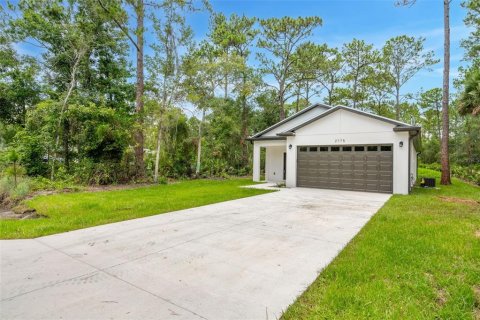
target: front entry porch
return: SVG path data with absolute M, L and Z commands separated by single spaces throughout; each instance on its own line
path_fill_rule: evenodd
M 264 141 L 254 141 L 253 160 L 253 181 L 261 181 L 261 160 L 262 148 L 265 148 L 265 181 L 277 183 L 285 182 L 286 176 L 286 140 L 266 140 Z

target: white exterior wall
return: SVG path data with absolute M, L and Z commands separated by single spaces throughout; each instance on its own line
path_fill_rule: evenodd
M 280 133 L 286 131 L 299 125 L 313 118 L 330 109 L 320 106 L 319 106 L 312 109 L 281 125 L 269 131 L 264 133 L 262 136 L 276 136 L 277 133 Z
M 392 128 L 396 126 L 391 124 L 351 112 L 343 110 L 338 110 L 327 116 L 296 130 L 295 136 L 287 137 L 286 145 L 287 155 L 287 176 L 286 183 L 287 187 L 296 187 L 296 181 L 297 151 L 297 146 L 304 145 L 344 145 L 367 144 L 393 144 L 393 193 L 400 194 L 408 194 L 409 190 L 409 159 L 408 155 L 409 137 L 409 132 L 394 132 Z M 399 146 L 400 141 L 403 141 L 403 147 Z M 291 144 L 293 148 L 287 148 Z
M 417 152 L 414 145 L 413 140 L 414 139 L 411 139 L 410 144 L 410 186 L 412 186 L 415 184 L 417 176 Z
M 253 156 L 253 181 L 260 181 L 260 148 L 265 147 L 266 149 L 266 177 L 267 181 L 277 182 L 282 181 L 283 173 L 283 153 L 286 147 L 285 140 L 258 140 L 254 141 Z M 269 180 L 269 172 L 275 172 L 274 178 L 279 176 L 280 180 Z M 278 162 L 281 162 L 280 174 L 277 172 L 278 168 Z
M 271 182 L 280 182 L 284 181 L 283 178 L 283 155 L 285 151 L 285 146 L 281 146 L 279 147 L 266 147 L 266 166 L 265 170 L 266 172 L 265 177 L 266 175 L 266 181 Z

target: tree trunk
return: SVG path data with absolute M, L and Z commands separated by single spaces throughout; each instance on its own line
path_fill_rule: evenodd
M 68 172 L 70 168 L 70 163 L 69 144 L 69 130 L 70 128 L 68 119 L 64 119 L 63 132 L 63 143 L 64 151 L 63 149 L 65 167 L 67 171 Z
M 439 107 L 439 103 L 436 102 L 435 104 L 436 112 L 436 123 L 438 139 L 440 140 L 440 145 L 441 143 L 441 128 L 442 124 L 441 119 L 441 112 Z
M 299 97 L 300 93 L 298 89 L 297 88 L 296 97 L 296 105 L 295 109 L 297 113 L 299 110 Z
M 14 186 L 16 189 L 17 185 L 17 174 L 16 161 L 13 162 L 13 168 L 14 182 Z
M 310 84 L 307 82 L 305 90 L 305 94 L 306 104 L 308 107 L 310 104 Z
M 330 90 L 328 92 L 328 103 L 331 107 L 332 104 L 333 94 L 334 89 L 334 85 L 332 84 L 331 83 Z
M 63 115 L 66 109 L 68 101 L 72 93 L 76 83 L 76 74 L 78 66 L 86 50 L 81 50 L 75 53 L 75 58 L 74 63 L 72 67 L 71 73 L 71 77 L 66 96 L 63 101 L 62 106 L 59 117 L 56 131 L 55 146 L 53 152 L 51 171 L 51 180 L 55 179 L 54 178 L 55 166 L 55 161 L 57 157 L 57 151 L 59 143 L 60 137 L 59 131 L 61 123 L 62 123 Z
M 224 100 L 227 100 L 228 98 L 228 80 L 229 82 L 228 75 L 228 71 L 229 65 L 228 67 L 229 61 L 229 54 L 228 49 L 226 49 L 225 54 L 225 67 L 226 69 L 224 71 Z
M 228 96 L 228 75 L 229 74 L 225 73 L 224 78 L 224 100 L 227 100 Z
M 201 121 L 199 125 L 198 143 L 197 152 L 197 156 L 196 171 L 196 176 L 198 177 L 200 173 L 201 165 L 201 148 L 202 132 L 202 128 L 205 116 L 205 107 L 202 112 L 202 117 Z
M 355 110 L 357 103 L 357 79 L 355 78 L 353 86 L 353 92 L 352 96 L 353 104 L 352 106 Z
M 26 125 L 26 105 L 24 104 L 22 104 L 22 122 L 21 126 L 24 128 Z
M 440 183 L 443 185 L 451 185 L 449 157 L 449 148 L 448 144 L 449 140 L 449 81 L 450 55 L 450 37 L 449 14 L 449 8 L 450 0 L 444 0 L 444 60 L 443 83 L 442 112 L 442 129 L 441 152 L 441 164 L 442 170 Z
M 395 97 L 396 99 L 395 105 L 396 115 L 396 120 L 400 120 L 400 89 L 397 85 L 396 89 L 396 93 Z
M 279 111 L 279 115 L 280 121 L 285 119 L 284 99 L 284 87 L 283 83 L 281 83 L 279 89 L 279 93 L 278 97 L 279 101 L 279 106 L 280 110 Z
M 138 0 L 136 9 L 137 21 L 136 33 L 137 39 L 136 43 L 137 47 L 137 54 L 136 87 L 135 110 L 137 114 L 137 127 L 134 134 L 135 146 L 135 166 L 137 178 L 143 178 L 145 173 L 143 154 L 144 152 L 143 114 L 144 104 L 143 98 L 144 92 L 144 56 L 143 58 L 144 50 L 144 5 L 143 0 Z
M 160 154 L 161 149 L 162 129 L 162 120 L 160 115 L 159 120 L 157 138 L 156 158 L 155 160 L 154 179 L 154 183 L 158 183 L 158 174 L 159 170 Z
M 242 105 L 242 122 L 241 135 L 242 157 L 242 163 L 245 167 L 248 163 L 248 147 L 246 141 L 246 140 L 248 136 L 248 118 L 247 99 L 244 93 L 243 92 L 241 97 Z M 243 86 L 245 89 L 246 83 L 246 76 L 247 75 L 243 74 Z

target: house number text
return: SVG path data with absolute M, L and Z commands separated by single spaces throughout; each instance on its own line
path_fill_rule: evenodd
M 346 141 L 346 140 L 342 138 L 338 138 L 334 140 L 336 144 L 337 143 L 345 143 Z

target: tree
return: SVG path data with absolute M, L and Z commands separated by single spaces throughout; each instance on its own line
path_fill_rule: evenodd
M 39 101 L 40 87 L 36 78 L 39 73 L 39 66 L 35 59 L 31 57 L 23 55 L 18 55 L 13 49 L 10 44 L 6 43 L 6 39 L 2 40 L 0 36 L 0 119 L 6 123 L 25 125 L 26 112 L 28 108 L 33 106 Z
M 468 10 L 466 16 L 464 20 L 465 24 L 471 28 L 471 32 L 468 38 L 462 41 L 462 46 L 467 50 L 466 54 L 466 58 L 478 61 L 480 56 L 480 1 L 476 0 L 467 0 L 461 5 Z
M 458 104 L 460 113 L 463 115 L 470 114 L 476 116 L 480 115 L 480 67 L 476 68 L 475 67 L 466 74 L 465 79 L 463 84 L 464 88 L 459 98 Z
M 449 88 L 450 54 L 450 24 L 449 20 L 450 10 L 450 0 L 444 0 L 444 59 L 443 82 L 442 114 L 442 130 L 441 153 L 441 167 L 442 165 L 441 182 L 442 185 L 450 185 L 451 183 L 450 165 L 449 156 Z
M 185 3 L 177 1 L 166 1 L 163 6 L 165 15 L 163 24 L 158 18 L 153 17 L 154 29 L 157 42 L 151 46 L 154 51 L 153 57 L 147 57 L 147 69 L 149 73 L 150 90 L 158 104 L 158 109 L 156 113 L 157 130 L 155 163 L 154 174 L 154 183 L 158 182 L 159 167 L 164 115 L 174 104 L 182 100 L 180 88 L 182 75 L 180 69 L 181 59 L 179 49 L 187 47 L 191 43 L 192 33 L 191 28 L 186 25 L 184 14 L 185 9 Z
M 11 21 L 11 31 L 20 42 L 29 39 L 36 41 L 37 45 L 46 51 L 46 58 L 51 70 L 58 73 L 59 77 L 53 77 L 60 81 L 59 88 L 64 93 L 61 100 L 55 136 L 55 144 L 53 148 L 53 154 L 51 168 L 51 179 L 54 179 L 55 165 L 60 139 L 60 132 L 62 124 L 68 126 L 68 121 L 64 121 L 64 115 L 68 107 L 69 100 L 77 84 L 77 75 L 80 64 L 95 39 L 95 32 L 89 27 L 91 23 L 87 16 L 82 14 L 81 9 L 87 9 L 88 5 L 85 1 L 78 4 L 68 3 L 65 7 L 60 3 L 53 3 L 43 0 L 29 1 L 23 0 L 18 3 L 18 8 L 22 12 L 22 16 Z M 68 135 L 64 135 L 64 161 L 67 168 L 69 164 L 68 141 Z
M 103 0 L 97 0 L 103 9 L 125 34 L 134 48 L 136 53 L 136 71 L 135 110 L 137 117 L 137 125 L 134 131 L 135 146 L 136 174 L 138 178 L 143 178 L 145 174 L 144 153 L 144 134 L 143 130 L 144 114 L 144 101 L 145 85 L 144 62 L 144 38 L 146 30 L 145 25 L 145 18 L 149 16 L 145 6 L 149 6 L 155 10 L 160 10 L 171 7 L 175 4 L 195 11 L 192 0 L 168 0 L 149 2 L 147 3 L 143 0 L 126 0 L 123 2 L 131 7 L 131 11 L 135 12 L 135 18 L 133 22 L 135 26 L 134 30 L 129 30 L 129 22 L 128 16 L 121 6 L 122 2 L 104 3 Z M 206 0 L 201 3 L 207 8 L 210 8 Z
M 427 121 L 425 126 L 425 130 L 435 134 L 436 139 L 440 140 L 442 135 L 441 133 L 442 127 L 441 115 L 442 99 L 442 89 L 438 88 L 434 88 L 421 93 L 419 99 L 418 104 L 422 111 Z
M 14 186 L 16 189 L 17 185 L 17 179 L 19 172 L 18 168 L 19 156 L 16 150 L 12 149 L 8 154 L 8 161 L 12 163 L 11 173 L 14 178 Z
M 258 31 L 253 27 L 257 18 L 249 18 L 245 16 L 239 16 L 233 13 L 228 19 L 223 13 L 215 13 L 212 18 L 210 29 L 209 37 L 219 52 L 218 58 L 222 71 L 224 77 L 223 81 L 224 99 L 227 99 L 229 95 L 229 85 L 233 80 L 232 78 L 238 69 L 241 68 L 250 52 L 249 48 L 258 33 Z
M 365 88 L 367 96 L 366 108 L 379 115 L 389 117 L 393 116 L 391 105 L 390 97 L 393 80 L 389 73 L 385 68 L 383 63 L 376 68 L 370 68 L 366 77 L 363 79 L 362 84 Z M 399 105 L 397 109 L 401 109 Z
M 40 54 L 36 59 L 38 64 L 42 65 L 41 72 L 34 81 L 43 80 L 42 99 L 48 101 L 49 111 L 56 125 L 39 128 L 42 136 L 49 144 L 45 154 L 37 156 L 37 151 L 44 148 L 37 148 L 32 157 L 25 157 L 24 161 L 37 160 L 46 157 L 51 166 L 50 177 L 55 178 L 56 163 L 70 171 L 72 157 L 79 156 L 79 147 L 71 145 L 76 139 L 74 135 L 74 127 L 69 110 L 72 105 L 88 105 L 93 102 L 104 107 L 114 107 L 128 112 L 130 86 L 126 83 L 129 76 L 127 68 L 124 36 L 115 24 L 105 17 L 104 12 L 95 0 L 82 0 L 63 2 L 55 2 L 40 0 L 31 1 L 23 0 L 11 7 L 16 17 L 9 19 L 6 32 L 12 41 L 28 43 L 38 48 Z M 27 172 L 43 172 L 32 168 L 40 167 L 30 163 Z M 27 109 L 34 114 L 39 105 Z M 21 139 L 28 145 L 32 138 Z M 19 130 L 16 135 L 21 135 L 23 130 Z M 34 132 L 26 134 L 34 136 Z M 37 142 L 30 145 L 39 145 Z
M 290 98 L 287 94 L 299 79 L 292 79 L 293 66 L 295 62 L 294 52 L 299 45 L 311 35 L 316 28 L 322 25 L 322 20 L 318 17 L 300 17 L 296 18 L 284 17 L 282 18 L 272 18 L 260 20 L 260 37 L 257 46 L 267 51 L 268 55 L 264 53 L 258 53 L 257 56 L 260 62 L 262 71 L 273 76 L 276 83 L 275 85 L 267 83 L 267 85 L 275 89 L 277 93 L 277 97 L 279 108 L 279 117 L 281 121 L 286 117 L 285 108 L 285 102 Z
M 344 79 L 345 65 L 345 61 L 337 48 L 327 48 L 325 52 L 325 57 L 321 66 L 321 69 L 317 78 L 319 82 L 327 92 L 326 101 L 327 104 L 332 105 L 336 102 L 335 96 L 336 94 L 337 85 L 341 83 Z
M 245 166 L 248 162 L 248 146 L 246 142 L 248 135 L 248 129 L 250 109 L 247 101 L 254 91 L 254 88 L 258 86 L 259 79 L 258 75 L 253 69 L 248 66 L 248 60 L 250 53 L 250 48 L 259 31 L 253 27 L 257 18 L 250 18 L 233 14 L 228 18 L 220 13 L 214 15 L 213 22 L 209 36 L 214 44 L 218 47 L 223 54 L 221 61 L 223 66 L 224 80 L 224 98 L 227 99 L 228 95 L 228 90 L 229 76 L 233 85 L 233 90 L 237 92 L 241 111 L 241 123 L 242 123 L 240 144 L 242 148 L 242 161 Z
M 439 60 L 435 60 L 433 51 L 424 52 L 424 44 L 425 38 L 417 38 L 404 35 L 388 39 L 383 49 L 383 56 L 385 60 L 385 64 L 389 73 L 393 80 L 395 101 L 396 119 L 399 120 L 400 114 L 400 93 L 401 87 L 413 77 L 417 72 L 434 64 L 438 63 Z
M 462 84 L 463 88 L 458 104 L 460 113 L 464 115 L 467 114 L 480 115 L 480 2 L 476 0 L 468 0 L 461 5 L 468 10 L 464 21 L 467 26 L 471 27 L 471 31 L 469 37 L 462 41 L 462 47 L 466 49 L 465 60 L 471 62 L 471 66 L 463 73 L 463 79 Z
M 306 42 L 297 47 L 296 51 L 294 53 L 293 63 L 292 81 L 296 83 L 296 88 L 295 92 L 296 98 L 296 111 L 299 112 L 299 103 L 300 97 L 303 97 L 306 105 L 310 105 L 310 99 L 316 95 L 320 94 L 322 87 L 319 87 L 319 83 L 318 79 L 323 71 L 325 65 L 327 46 L 325 45 L 318 45 L 311 42 Z
M 183 61 L 182 68 L 185 78 L 183 82 L 183 86 L 189 101 L 195 104 L 201 113 L 201 119 L 198 128 L 197 153 L 197 157 L 195 173 L 198 176 L 201 170 L 202 143 L 203 131 L 203 127 L 207 110 L 210 110 L 215 101 L 215 90 L 221 85 L 221 81 L 223 74 L 218 66 L 217 54 L 215 49 L 209 42 L 203 42 L 198 46 L 189 48 L 189 53 Z
M 344 98 L 353 108 L 357 108 L 359 103 L 367 99 L 365 89 L 362 85 L 369 74 L 371 68 L 380 61 L 380 53 L 376 50 L 373 49 L 373 45 L 367 44 L 362 40 L 353 39 L 350 43 L 344 45 L 342 49 L 342 55 L 345 62 L 345 73 L 344 80 L 347 84 L 347 88 L 344 89 Z
M 135 96 L 135 110 L 137 117 L 137 125 L 133 133 L 135 144 L 134 148 L 135 152 L 135 165 L 137 178 L 143 178 L 145 174 L 144 155 L 143 108 L 144 110 L 144 92 L 145 88 L 144 79 L 144 39 L 145 29 L 144 25 L 145 13 L 145 5 L 144 0 L 128 0 L 124 2 L 131 6 L 132 10 L 135 14 L 135 27 L 133 31 L 130 31 L 129 26 L 128 16 L 125 11 L 121 6 L 121 2 L 104 2 L 104 0 L 97 0 L 100 5 L 106 13 L 108 17 L 114 21 L 127 37 L 134 48 L 136 53 L 136 73 Z
M 444 65 L 443 70 L 442 117 L 442 129 L 441 152 L 441 164 L 442 170 L 440 183 L 443 185 L 450 185 L 451 183 L 450 165 L 449 156 L 449 91 L 450 47 L 450 4 L 451 0 L 443 0 L 444 35 L 444 57 L 443 61 Z M 403 6 L 412 6 L 417 0 L 397 0 L 396 4 Z

